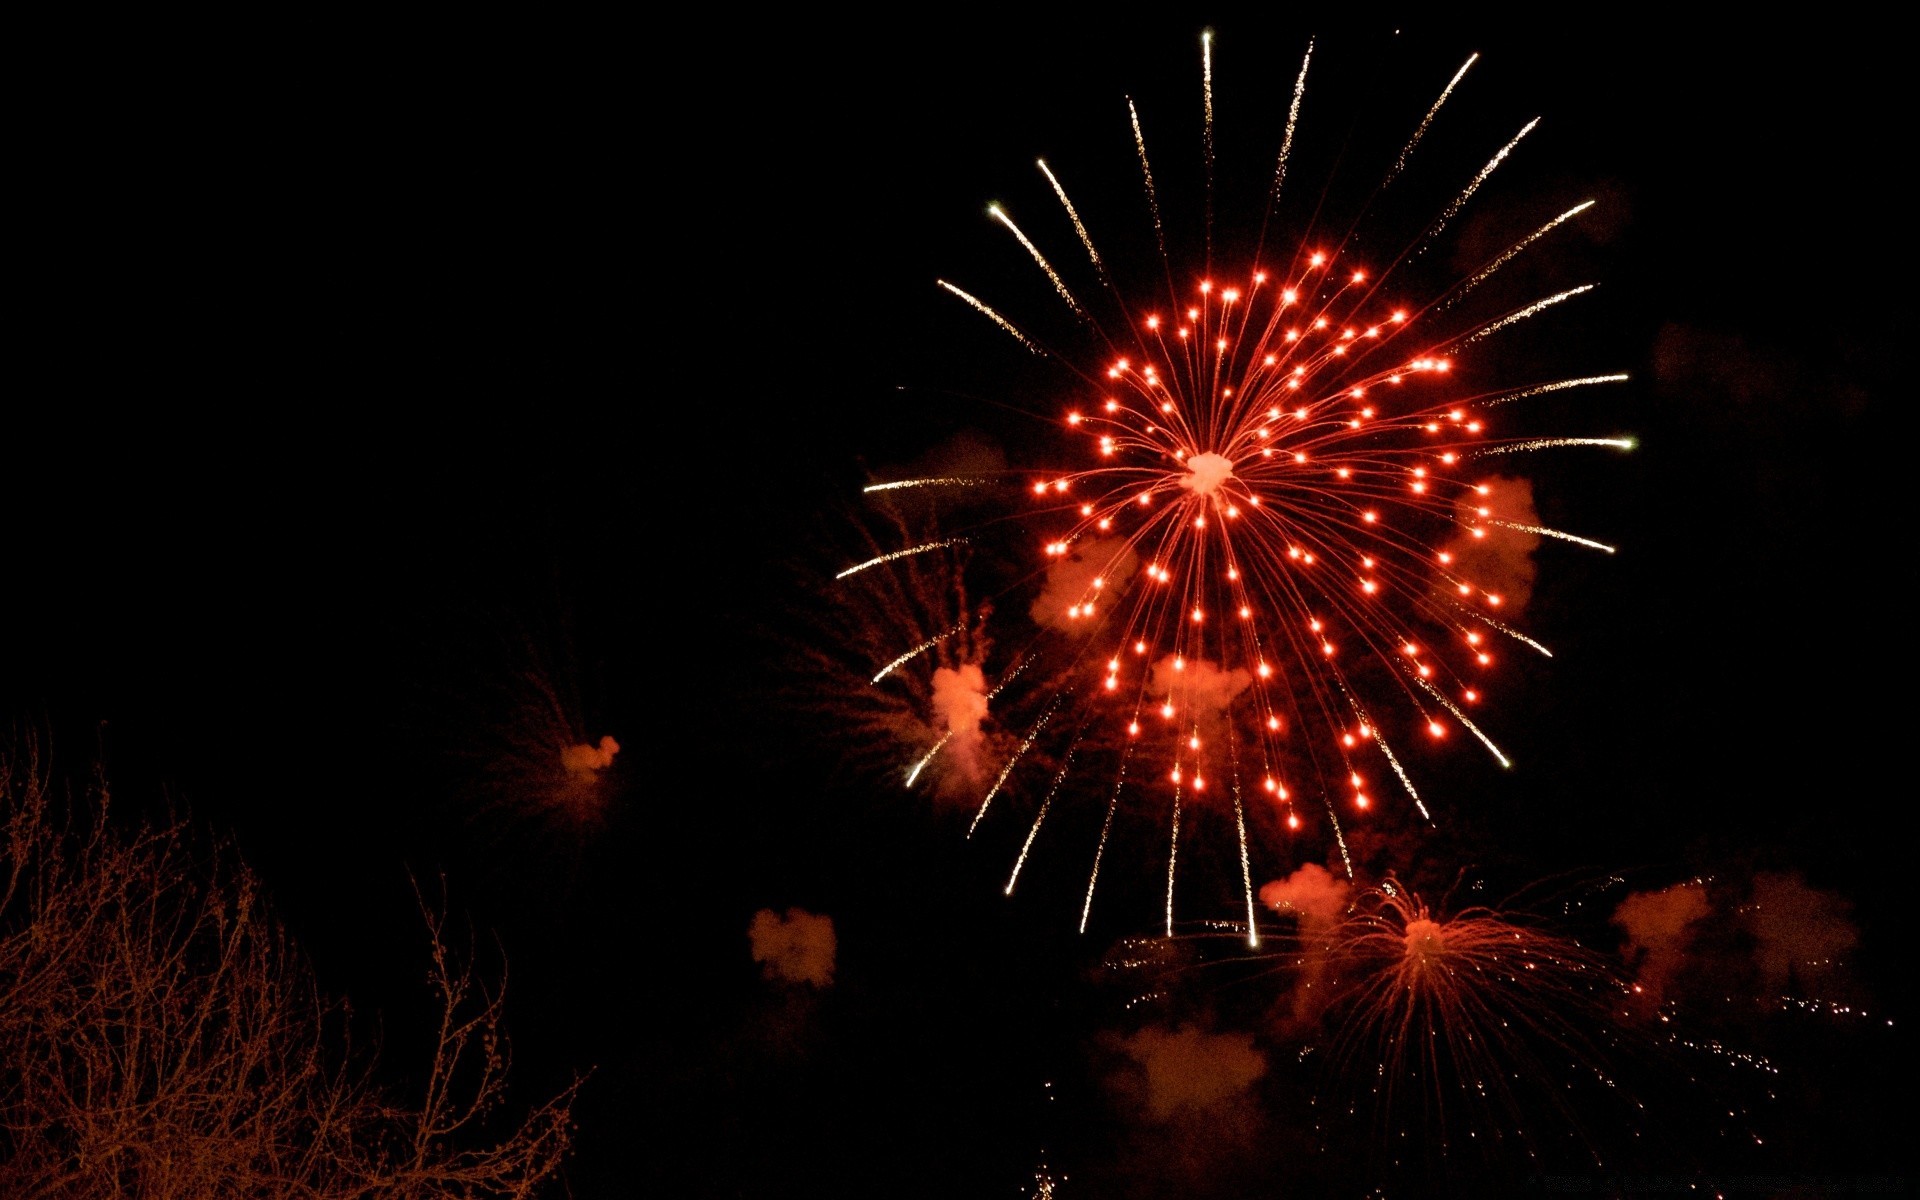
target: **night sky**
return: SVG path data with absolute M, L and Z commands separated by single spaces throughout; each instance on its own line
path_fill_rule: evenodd
M 1058 460 L 1060 388 L 1073 385 L 933 285 L 938 277 L 1043 314 L 1045 282 L 984 207 L 1004 200 L 1059 262 L 1079 253 L 1031 160 L 1044 155 L 1117 247 L 1149 250 L 1124 98 L 1139 102 L 1175 247 L 1198 230 L 1199 22 L 1023 27 L 987 11 L 898 27 L 795 17 L 711 28 L 228 31 L 156 57 L 137 38 L 56 46 L 63 69 L 34 102 L 19 240 L 30 262 L 3 497 L 14 519 L 0 668 L 14 740 L 66 779 L 104 767 L 126 821 L 174 811 L 237 846 L 328 987 L 383 1023 L 399 1082 L 423 1013 L 416 878 L 506 953 L 523 1101 L 591 1070 L 578 1110 L 575 1194 L 1023 1196 L 1044 1156 L 1071 1195 L 1422 1195 L 1429 1185 L 1354 1128 L 1318 1140 L 1307 1105 L 1331 1086 L 1264 1022 L 1258 964 L 1226 962 L 1152 979 L 1101 968 L 1120 938 L 1157 933 L 1165 845 L 1137 836 L 1087 935 L 1076 933 L 1085 848 L 1042 845 L 1015 897 L 1001 895 L 1019 820 L 967 839 L 969 812 L 905 791 L 836 725 L 849 697 L 806 667 L 865 481 L 972 435 L 1027 467 Z M 1897 338 L 1913 317 L 1902 161 L 1906 101 L 1885 38 L 1861 29 L 1669 31 L 1591 13 L 1557 30 L 1214 24 L 1221 247 L 1231 246 L 1268 173 L 1306 38 L 1317 36 L 1288 213 L 1351 210 L 1467 53 L 1482 54 L 1387 207 L 1420 221 L 1529 118 L 1544 118 L 1453 230 L 1473 245 L 1595 197 L 1593 218 L 1541 248 L 1528 282 L 1602 285 L 1521 349 L 1563 374 L 1628 371 L 1633 381 L 1544 404 L 1533 420 L 1640 439 L 1637 451 L 1528 460 L 1542 520 L 1621 547 L 1612 557 L 1549 543 L 1524 623 L 1557 657 L 1518 665 L 1483 718 L 1517 765 L 1500 773 L 1462 738 L 1427 773 L 1439 829 L 1390 819 L 1373 852 L 1411 879 L 1594 890 L 1568 931 L 1613 956 L 1612 903 L 1700 876 L 1737 900 L 1757 876 L 1789 874 L 1838 903 L 1857 939 L 1833 985 L 1872 1020 L 1694 1006 L 1695 1028 L 1779 1067 L 1764 1085 L 1727 1071 L 1696 1090 L 1671 1043 L 1622 1054 L 1618 1077 L 1665 1103 L 1642 1120 L 1583 1114 L 1605 1165 L 1478 1148 L 1436 1168 L 1489 1193 L 1542 1191 L 1548 1176 L 1602 1192 L 1669 1175 L 1747 1195 L 1754 1179 L 1819 1179 L 1839 1195 L 1911 1169 L 1906 900 L 1912 505 L 1899 458 L 1913 443 L 1895 388 Z M 1250 1037 L 1267 1070 L 1224 1108 L 1155 1122 L 1126 1078 L 1127 1037 L 1176 1025 Z M 532 712 L 559 711 L 577 740 L 619 739 L 597 814 L 527 810 L 528 774 L 548 732 Z M 830 916 L 838 946 L 830 987 L 766 978 L 748 951 L 756 911 Z M 1279 849 L 1255 884 L 1329 855 L 1320 836 Z M 1201 884 L 1184 919 L 1231 918 L 1236 893 Z M 1040 536 L 1002 522 L 1003 549 Z M 1471 271 L 1442 248 L 1426 270 Z

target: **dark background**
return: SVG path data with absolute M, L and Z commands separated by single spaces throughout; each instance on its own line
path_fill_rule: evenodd
M 328 986 L 383 1016 L 398 1058 L 418 1017 L 420 933 L 408 879 L 446 877 L 451 903 L 506 949 L 526 1096 L 588 1068 L 573 1183 L 579 1194 L 1020 1193 L 1042 1151 L 1096 1195 L 1128 1127 L 1099 1090 L 1098 1031 L 1123 1027 L 1117 996 L 1087 978 L 1113 937 L 1154 931 L 1153 896 L 1117 896 L 1099 936 L 1072 934 L 1071 881 L 1002 899 L 1004 857 L 967 844 L 951 813 L 844 776 L 774 696 L 800 579 L 839 569 L 806 549 L 874 465 L 911 459 L 961 428 L 984 428 L 1019 452 L 1050 378 L 931 281 L 1030 289 L 1032 268 L 981 212 L 993 198 L 1051 217 L 1031 160 L 1127 180 L 1126 95 L 1140 100 L 1171 230 L 1193 231 L 1200 24 L 1020 24 L 989 13 L 919 23 L 738 19 L 713 28 L 125 29 L 48 36 L 11 190 L 26 202 L 4 500 L 13 521 L 0 667 L 16 741 L 76 777 L 102 760 L 128 817 L 173 806 L 238 843 Z M 1379 178 L 1362 129 L 1400 138 L 1469 51 L 1483 55 L 1432 136 L 1438 197 L 1535 114 L 1546 119 L 1487 188 L 1494 210 L 1550 213 L 1597 195 L 1596 228 L 1544 253 L 1603 285 L 1570 334 L 1569 373 L 1628 370 L 1632 384 L 1580 397 L 1582 430 L 1636 434 L 1633 456 L 1532 463 L 1544 519 L 1622 546 L 1611 559 L 1547 548 L 1530 623 L 1558 652 L 1490 722 L 1520 766 L 1509 778 L 1463 775 L 1450 834 L 1409 854 L 1465 854 L 1519 877 L 1587 870 L 1663 884 L 1688 871 L 1792 870 L 1850 900 L 1862 935 L 1854 971 L 1879 1012 L 1902 1017 L 1912 558 L 1897 339 L 1913 317 L 1906 207 L 1896 182 L 1907 110 L 1888 40 L 1863 29 L 1681 31 L 1594 15 L 1537 28 L 1325 30 L 1221 21 L 1215 59 L 1221 192 L 1267 173 L 1306 36 L 1318 32 L 1293 187 L 1334 207 Z M 1910 1043 L 1897 1032 L 1762 1031 L 1785 1073 L 1751 1121 L 1774 1138 L 1764 1150 L 1685 1138 L 1626 1162 L 1663 1175 L 1898 1174 Z M 545 840 L 492 836 L 461 810 L 510 739 L 512 681 L 534 670 L 556 681 L 589 736 L 618 735 L 617 798 L 606 822 Z M 761 981 L 744 937 L 754 911 L 797 905 L 836 920 L 838 980 L 818 994 Z M 1238 1158 L 1218 1186 L 1360 1195 L 1339 1155 L 1306 1166 L 1269 1145 Z M 1093 187 L 1083 211 L 1138 215 L 1136 199 Z M 1495 1161 L 1489 1175 L 1517 1187 L 1537 1164 Z

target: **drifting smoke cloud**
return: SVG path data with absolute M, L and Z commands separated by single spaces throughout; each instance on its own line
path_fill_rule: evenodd
M 1623 952 L 1636 971 L 1636 983 L 1652 1004 L 1686 991 L 1690 981 L 1710 978 L 1718 989 L 1730 978 L 1746 978 L 1760 996 L 1771 997 L 1793 988 L 1811 991 L 1848 990 L 1845 958 L 1859 943 L 1859 933 L 1851 918 L 1851 902 L 1839 894 L 1810 886 L 1798 872 L 1760 871 L 1743 887 L 1714 886 L 1693 881 L 1658 891 L 1630 894 L 1618 907 L 1612 921 L 1628 933 Z
M 771 980 L 807 984 L 819 990 L 832 985 L 837 945 L 832 918 L 789 907 L 784 917 L 770 909 L 762 909 L 754 915 L 748 932 L 753 960 L 761 963 L 764 976 Z
M 1258 894 L 1261 903 L 1283 915 L 1297 915 L 1303 926 L 1313 929 L 1325 929 L 1340 920 L 1351 900 L 1352 887 L 1349 883 L 1332 875 L 1325 867 L 1315 863 L 1306 863 L 1286 878 L 1265 883 Z
M 1844 957 L 1856 947 L 1860 937 L 1850 918 L 1852 904 L 1844 897 L 1809 886 L 1797 872 L 1759 872 L 1754 879 L 1750 903 L 1743 912 L 1754 939 L 1754 957 L 1768 991 L 1779 991 L 1792 981 L 1803 987 L 1816 987 L 1837 977 Z
M 1079 624 L 1069 613 L 1071 609 L 1092 599 L 1098 605 L 1102 596 L 1116 596 L 1131 578 L 1138 565 L 1138 558 L 1124 539 L 1092 539 L 1075 545 L 1069 553 L 1056 559 L 1047 569 L 1045 587 L 1030 609 L 1031 619 L 1044 626 L 1065 630 L 1073 629 Z M 1091 586 L 1096 578 L 1103 579 L 1104 588 L 1097 590 Z
M 1694 936 L 1693 927 L 1711 912 L 1705 886 L 1690 881 L 1657 891 L 1631 894 L 1618 906 L 1611 921 L 1626 931 L 1628 939 L 1622 952 L 1635 970 L 1637 983 L 1650 1004 L 1657 1004 L 1687 962 L 1687 952 Z
M 1329 998 L 1328 975 L 1329 941 L 1323 936 L 1344 918 L 1353 900 L 1353 886 L 1316 863 L 1306 863 L 1285 878 L 1268 882 L 1259 891 L 1260 902 L 1280 915 L 1293 915 L 1299 920 L 1300 952 L 1293 984 L 1277 1002 L 1273 1014 L 1276 1029 L 1289 1038 L 1303 1034 L 1317 1022 Z
M 569 773 L 591 777 L 611 766 L 620 749 L 618 742 L 611 735 L 602 737 L 597 745 L 582 744 L 570 745 L 564 748 L 561 755 L 562 765 Z
M 984 675 L 980 666 L 967 664 L 954 669 L 943 667 L 934 670 L 932 686 L 932 705 L 938 719 L 957 741 L 977 740 L 981 725 L 989 710 Z
M 1541 523 L 1533 502 L 1531 483 L 1525 479 L 1494 477 L 1484 481 L 1489 494 L 1471 496 L 1460 512 L 1460 520 L 1482 530 L 1484 536 L 1476 537 L 1464 530 L 1441 548 L 1451 558 L 1450 575 L 1501 597 L 1502 611 L 1518 614 L 1530 600 L 1538 569 L 1532 556 L 1542 540 L 1540 535 L 1523 530 L 1483 523 L 1488 520 L 1537 526 Z
M 1268 1062 L 1250 1033 L 1210 1033 L 1194 1025 L 1148 1027 L 1126 1035 L 1108 1035 L 1101 1040 L 1111 1057 L 1104 1081 L 1123 1135 L 1105 1162 L 1091 1168 L 1093 1193 L 1114 1196 L 1241 1196 L 1259 1193 L 1258 1181 L 1245 1177 L 1273 1136 L 1267 1105 L 1260 1103 L 1256 1086 L 1268 1073 Z
M 1146 1028 L 1122 1039 L 1119 1047 L 1139 1072 L 1133 1083 L 1149 1117 L 1164 1123 L 1187 1116 L 1205 1117 L 1216 1109 L 1235 1105 L 1268 1068 L 1265 1058 L 1254 1045 L 1252 1035 L 1239 1033 L 1211 1034 L 1188 1024 L 1174 1029 Z

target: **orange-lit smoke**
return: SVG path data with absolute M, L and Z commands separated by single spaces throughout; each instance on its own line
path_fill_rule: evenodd
M 1261 903 L 1283 915 L 1297 915 L 1304 927 L 1316 930 L 1326 928 L 1340 920 L 1351 901 L 1352 889 L 1349 883 L 1332 875 L 1326 868 L 1316 863 L 1306 863 L 1286 878 L 1265 883 L 1258 894 Z
M 1145 1085 L 1142 1097 L 1149 1116 L 1156 1121 L 1165 1122 L 1184 1116 L 1201 1116 L 1236 1103 L 1267 1070 L 1267 1063 L 1250 1034 L 1236 1033 L 1213 1034 L 1187 1024 L 1174 1029 L 1145 1028 L 1121 1040 L 1121 1049 L 1141 1071 Z
M 1844 958 L 1858 943 L 1859 935 L 1850 918 L 1852 903 L 1842 896 L 1809 886 L 1797 872 L 1758 872 L 1754 879 L 1750 903 L 1742 909 L 1754 939 L 1753 954 L 1765 987 L 1772 993 L 1786 988 L 1790 982 L 1802 988 L 1817 988 L 1839 977 Z
M 1521 478 L 1495 477 L 1482 481 L 1485 494 L 1470 494 L 1460 508 L 1459 519 L 1482 536 L 1465 529 L 1440 548 L 1451 559 L 1446 568 L 1448 575 L 1501 598 L 1500 611 L 1510 614 L 1522 612 L 1530 599 L 1538 568 L 1532 557 L 1542 539 L 1538 533 L 1485 523 L 1491 521 L 1538 526 L 1541 522 L 1533 502 L 1531 482 Z
M 1705 886 L 1693 881 L 1652 892 L 1630 894 L 1617 908 L 1611 921 L 1625 930 L 1629 938 L 1622 952 L 1636 972 L 1635 983 L 1647 1004 L 1656 1005 L 1686 964 L 1688 950 L 1695 935 L 1692 927 L 1711 911 Z
M 602 737 L 597 745 L 583 744 L 568 745 L 562 750 L 561 759 L 563 768 L 571 774 L 591 777 L 611 766 L 620 749 L 618 742 L 611 735 Z
M 1077 544 L 1066 554 L 1055 559 L 1047 568 L 1045 585 L 1030 609 L 1031 618 L 1043 626 L 1070 631 L 1079 623 L 1073 612 L 1081 605 L 1091 602 L 1098 607 L 1106 599 L 1119 596 L 1138 567 L 1138 557 L 1123 538 L 1095 538 Z
M 820 990 L 832 985 L 837 945 L 832 918 L 789 907 L 784 917 L 770 909 L 762 909 L 754 915 L 748 932 L 753 960 L 761 963 L 764 976 L 769 979 L 810 985 Z

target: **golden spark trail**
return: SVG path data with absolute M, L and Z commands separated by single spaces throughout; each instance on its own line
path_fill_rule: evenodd
M 918 655 L 925 652 L 943 640 L 964 630 L 966 622 L 963 620 L 944 632 L 940 633 L 901 655 L 886 666 L 870 680 L 870 684 L 875 684 Z
M 1108 841 L 1117 807 L 1124 785 L 1127 767 L 1130 761 L 1132 749 L 1130 745 L 1123 756 L 1113 792 L 1096 847 L 1096 852 L 1090 876 L 1078 932 L 1084 935 L 1089 920 L 1091 905 L 1098 879 L 1101 864 Z
M 1613 546 L 1566 532 L 1545 527 L 1491 519 L 1482 522 L 1489 525 L 1517 530 L 1558 539 L 1600 550 L 1609 554 L 1617 553 L 1617 548 Z
M 1433 819 L 1430 813 L 1419 796 L 1408 774 L 1386 740 L 1382 731 L 1369 720 L 1368 726 L 1373 732 L 1375 744 L 1379 747 L 1423 818 L 1432 823 Z
M 1561 224 L 1594 205 L 1594 201 L 1588 200 L 1552 219 L 1538 230 L 1515 244 L 1455 290 L 1438 309 L 1444 312 L 1534 242 Z
M 1053 284 L 1059 294 L 1076 314 L 1084 318 L 1087 314 L 1061 278 L 1035 245 L 1026 236 L 997 203 L 988 207 L 989 214 L 1007 228 L 1027 251 Z
M 1104 281 L 1107 277 L 1104 265 L 1077 211 L 1058 180 L 1043 159 L 1036 162 L 1045 175 L 1070 219 L 1097 272 Z
M 1494 756 L 1503 768 L 1512 768 L 1512 763 L 1489 737 L 1476 726 L 1457 705 L 1437 689 L 1427 680 L 1416 675 L 1411 678 L 1451 712 L 1457 720 L 1477 738 Z
M 1016 882 L 1053 800 L 1065 779 L 1072 764 L 1073 751 L 1069 750 L 1062 765 L 1040 807 L 1027 837 L 1012 869 L 1004 894 L 1011 897 Z
M 1166 262 L 1167 254 L 1160 210 L 1137 109 L 1131 97 L 1127 100 L 1137 152 L 1142 169 L 1146 192 L 1153 219 L 1156 238 L 1162 261 Z
M 1179 839 L 1182 793 L 1182 788 L 1176 783 L 1173 797 L 1166 898 L 1165 906 L 1166 937 L 1173 937 L 1173 908 L 1175 877 Z
M 1539 395 L 1577 387 L 1606 383 L 1626 382 L 1630 377 L 1626 372 L 1603 375 L 1574 378 L 1531 387 L 1485 401 L 1486 406 L 1502 404 Z
M 1422 138 L 1456 86 L 1479 57 L 1476 52 L 1471 54 L 1445 87 L 1415 131 L 1381 185 L 1382 189 L 1390 185 L 1404 169 L 1413 150 Z
M 1254 896 L 1251 884 L 1251 869 L 1245 820 L 1238 767 L 1236 760 L 1233 782 L 1233 797 L 1243 879 L 1243 889 L 1247 905 L 1248 946 L 1257 950 L 1259 942 Z
M 1636 448 L 1638 442 L 1632 438 L 1545 438 L 1479 450 L 1464 456 L 1470 458 L 1482 458 L 1496 455 L 1526 452 L 1551 448 L 1581 446 L 1601 446 L 1629 450 Z
M 1497 631 L 1525 644 L 1546 657 L 1553 658 L 1553 653 L 1541 643 L 1522 633 L 1483 613 L 1464 606 L 1455 605 L 1460 611 L 1478 620 Z
M 1596 285 L 1586 284 L 1556 294 L 1535 302 L 1481 327 L 1465 336 L 1454 344 L 1454 350 L 1463 349 L 1501 329 L 1512 325 L 1564 301 L 1594 289 Z
M 1295 83 L 1282 143 L 1277 162 L 1275 175 L 1269 198 L 1269 208 L 1280 199 L 1286 170 L 1303 100 L 1305 86 L 1313 48 L 1313 42 L 1311 38 Z
M 1205 167 L 1204 249 L 1206 266 L 1210 271 L 1212 262 L 1212 236 L 1214 221 L 1214 122 L 1211 47 L 1212 31 L 1208 30 L 1202 33 L 1203 99 L 1204 108 L 1203 143 Z
M 902 558 L 965 543 L 966 538 L 953 538 L 888 553 L 855 565 L 844 570 L 835 576 L 836 580 L 844 579 L 863 570 Z M 868 487 L 867 491 L 877 490 Z
M 1046 352 L 1028 338 L 1009 321 L 979 299 L 944 280 L 937 280 L 937 285 L 963 300 L 992 321 L 1037 356 L 1046 357 Z
M 1519 131 L 1509 143 L 1496 153 L 1422 237 L 1423 243 L 1430 242 L 1463 207 L 1477 190 L 1525 136 L 1539 124 L 1539 118 L 1535 118 Z
M 869 485 L 862 489 L 863 493 L 869 493 L 908 488 L 984 486 L 994 482 L 988 479 L 961 477 L 946 477 L 893 481 Z
M 954 736 L 953 730 L 949 729 L 947 733 L 912 767 L 908 774 L 905 785 L 910 790 L 924 769 Z
M 1031 747 L 1061 702 L 1061 698 L 1056 698 L 1052 705 L 1041 715 L 1021 745 L 1009 759 L 984 799 L 981 806 L 969 827 L 967 835 L 970 839 L 993 800 L 1018 762 Z

